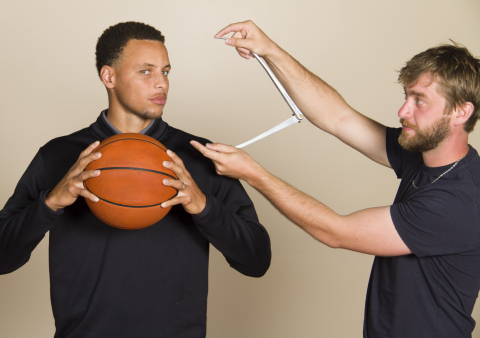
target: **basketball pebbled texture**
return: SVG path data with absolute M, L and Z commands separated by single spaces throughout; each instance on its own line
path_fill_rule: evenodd
M 178 179 L 174 172 L 163 166 L 163 161 L 173 161 L 166 153 L 166 147 L 156 140 L 148 136 L 134 133 L 122 133 L 106 139 L 94 150 L 102 154 L 101 158 L 90 163 L 85 170 L 101 170 L 100 176 L 84 181 L 84 187 L 99 198 L 99 202 L 86 201 L 92 212 L 103 222 L 115 227 L 123 229 L 139 229 L 147 227 L 156 223 L 160 220 L 169 212 L 171 208 L 161 208 L 162 203 L 176 196 L 178 192 L 175 188 L 163 185 L 162 180 L 166 178 L 171 179 Z

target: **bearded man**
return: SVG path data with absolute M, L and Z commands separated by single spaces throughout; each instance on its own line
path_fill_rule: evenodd
M 231 25 L 218 32 L 217 38 L 231 32 L 236 32 L 226 43 L 235 47 L 242 57 L 250 59 L 250 50 L 265 58 L 294 101 L 307 118 L 319 128 L 333 135 L 379 164 L 392 168 L 401 182 L 393 205 L 362 210 L 346 216 L 339 215 L 322 203 L 288 185 L 268 172 L 241 150 L 221 144 L 209 144 L 205 147 L 196 142 L 191 143 L 207 157 L 213 160 L 219 173 L 244 180 L 263 194 L 287 217 L 319 241 L 331 247 L 376 255 L 368 287 L 364 325 L 364 338 L 404 337 L 413 338 L 470 337 L 475 325 L 471 315 L 480 287 L 480 159 L 476 150 L 468 145 L 468 135 L 474 128 L 480 113 L 480 61 L 472 56 L 466 48 L 458 45 L 443 45 L 429 49 L 413 57 L 400 71 L 399 81 L 404 87 L 406 100 L 398 113 L 403 128 L 388 128 L 355 111 L 332 87 L 310 72 L 272 41 L 251 21 Z

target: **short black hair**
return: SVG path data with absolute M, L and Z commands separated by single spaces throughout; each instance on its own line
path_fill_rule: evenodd
M 133 39 L 140 40 L 149 40 L 158 41 L 163 43 L 165 42 L 165 38 L 160 31 L 149 25 L 139 22 L 131 22 L 124 22 L 111 26 L 105 30 L 99 38 L 96 47 L 96 65 L 99 76 L 101 68 L 105 65 L 112 66 L 118 61 L 125 47 L 129 41 Z

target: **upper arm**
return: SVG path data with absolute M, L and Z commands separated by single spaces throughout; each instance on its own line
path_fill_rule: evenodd
M 337 230 L 338 246 L 342 248 L 369 254 L 380 256 L 398 256 L 412 253 L 398 233 L 393 223 L 390 211 L 390 207 L 378 207 L 358 211 L 347 216 L 341 216 L 341 220 L 340 225 Z
M 386 127 L 383 125 L 363 115 L 348 106 L 339 113 L 337 118 L 331 127 L 331 133 L 345 143 L 374 161 L 387 167 L 391 167 L 387 156 L 386 143 Z

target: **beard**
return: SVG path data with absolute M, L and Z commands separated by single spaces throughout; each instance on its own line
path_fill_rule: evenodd
M 420 129 L 416 126 L 411 125 L 404 119 L 400 119 L 401 124 L 414 130 L 416 134 L 409 138 L 406 131 L 402 130 L 399 136 L 398 141 L 401 147 L 407 151 L 416 152 L 426 152 L 434 149 L 444 140 L 449 136 L 450 132 L 449 124 L 451 116 L 447 115 L 441 117 L 431 125 L 423 129 Z
M 144 110 L 139 112 L 132 110 L 131 111 L 132 114 L 137 116 L 143 119 L 156 119 L 160 118 L 163 114 L 163 109 L 159 112 L 154 112 L 147 110 L 149 109 L 144 109 Z

